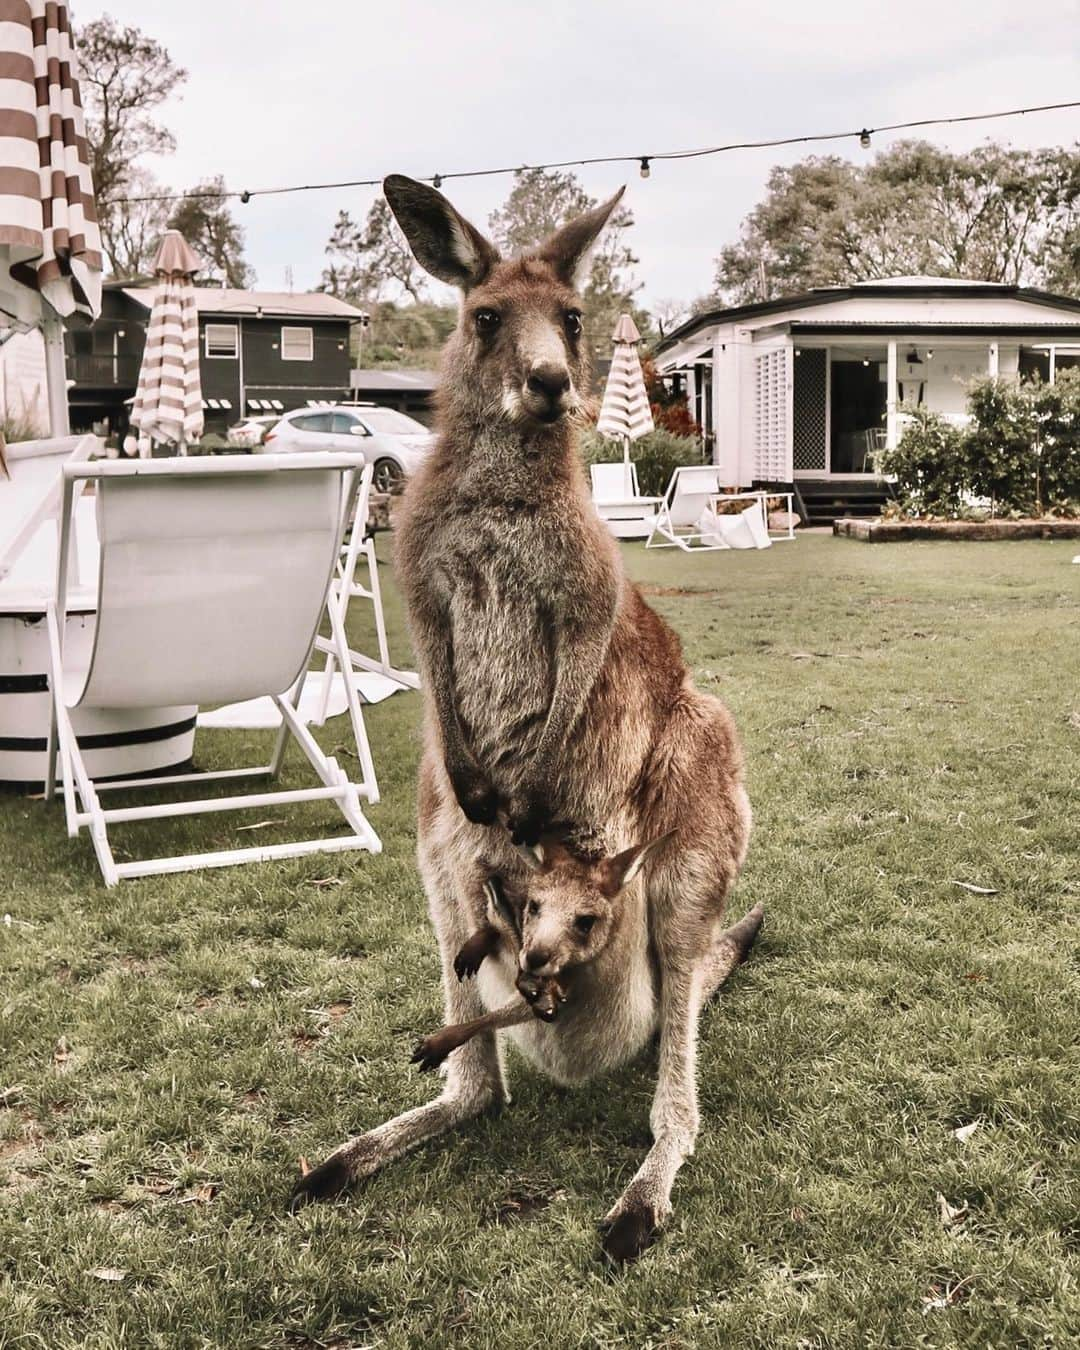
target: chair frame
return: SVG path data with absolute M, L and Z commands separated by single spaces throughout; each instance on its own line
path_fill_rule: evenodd
M 348 542 L 341 548 L 328 596 L 328 611 L 334 612 L 332 619 L 344 633 L 349 603 L 355 597 L 372 602 L 378 643 L 379 660 L 369 657 L 350 648 L 349 655 L 353 667 L 384 675 L 406 688 L 419 689 L 420 681 L 416 672 L 395 667 L 391 660 L 385 622 L 374 537 L 368 530 L 368 511 L 373 474 L 373 464 L 367 464 L 359 476 L 352 516 L 352 527 Z M 323 725 L 327 717 L 333 673 L 339 664 L 336 643 L 320 637 L 316 641 L 316 649 L 326 656 L 319 709 L 315 719 L 317 725 Z M 346 680 L 346 695 L 354 724 L 362 725 L 361 704 L 364 700 L 355 687 Z M 362 559 L 367 571 L 366 585 L 357 577 L 357 569 Z
M 338 557 L 346 521 L 350 518 L 362 462 L 359 456 L 321 452 L 275 457 L 227 457 L 210 461 L 188 458 L 68 464 L 64 466 L 55 599 L 47 607 L 52 713 L 47 749 L 46 801 L 56 795 L 58 761 L 68 834 L 73 837 L 87 827 L 106 885 L 135 877 L 357 849 L 381 852 L 381 841 L 363 813 L 360 801 L 377 802 L 378 790 L 360 706 L 352 707 L 363 781 L 353 783 L 333 758 L 322 751 L 297 711 L 316 641 L 327 642 L 348 680 L 353 668 L 339 610 L 328 604 L 331 639 L 313 638 L 300 675 L 290 690 L 270 694 L 282 717 L 269 764 L 205 773 L 197 772 L 95 783 L 87 771 L 64 698 L 63 651 L 73 513 L 77 497 L 87 482 L 116 476 L 193 477 L 324 469 L 346 475 L 334 551 Z M 124 862 L 116 862 L 107 832 L 110 823 L 294 804 L 319 800 L 334 801 L 352 829 L 351 835 Z M 98 795 L 105 791 L 196 784 L 263 777 L 278 779 L 290 737 L 294 739 L 323 786 L 302 789 L 270 791 L 106 809 Z
M 618 538 L 647 538 L 653 528 L 657 512 L 664 501 L 663 497 L 641 495 L 638 487 L 636 466 L 631 460 L 601 462 L 590 465 L 590 484 L 593 503 L 598 514 L 607 526 L 612 535 Z M 626 472 L 632 490 L 629 496 L 617 498 L 598 498 L 594 469 L 618 466 Z
M 654 520 L 652 532 L 646 542 L 646 548 L 662 548 L 676 546 L 687 552 L 712 551 L 726 551 L 729 545 L 722 543 L 705 543 L 703 531 L 696 527 L 678 527 L 671 524 L 670 508 L 679 478 L 685 468 L 694 469 L 711 467 L 706 465 L 676 466 L 663 499 L 663 503 Z M 767 533 L 773 542 L 791 541 L 795 539 L 793 516 L 794 493 L 764 489 L 736 493 L 718 492 L 707 494 L 710 502 L 759 501 Z M 789 522 L 785 530 L 774 534 L 768 527 L 767 499 L 780 496 L 786 500 Z M 680 529 L 686 530 L 683 534 L 676 533 Z

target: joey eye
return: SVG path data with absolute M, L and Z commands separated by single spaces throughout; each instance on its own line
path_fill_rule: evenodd
M 493 309 L 481 309 L 476 312 L 474 319 L 476 330 L 482 336 L 487 337 L 494 333 L 500 322 L 500 315 Z
M 539 913 L 539 905 L 535 900 L 528 902 L 527 911 L 529 915 L 534 916 Z
M 574 922 L 575 931 L 584 936 L 589 934 L 594 926 L 597 918 L 596 915 L 587 914 L 577 916 Z
M 573 338 L 579 337 L 582 332 L 582 315 L 581 311 L 575 310 L 568 310 L 565 316 L 565 324 L 568 334 Z

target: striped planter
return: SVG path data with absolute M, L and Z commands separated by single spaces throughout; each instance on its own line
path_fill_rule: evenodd
M 46 770 L 46 749 L 50 712 L 48 686 L 48 641 L 44 613 L 0 613 L 0 784 L 41 787 Z M 185 765 L 192 758 L 197 710 L 190 706 L 154 708 L 77 710 L 73 716 L 74 729 L 85 754 L 88 770 L 95 780 L 156 773 Z M 93 612 L 74 612 L 68 614 L 64 647 L 77 658 L 88 660 L 96 623 Z

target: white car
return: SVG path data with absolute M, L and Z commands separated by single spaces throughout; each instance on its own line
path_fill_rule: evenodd
M 366 463 L 374 463 L 373 487 L 376 492 L 391 493 L 400 491 L 406 478 L 416 471 L 433 446 L 435 438 L 422 424 L 396 410 L 369 404 L 343 404 L 324 407 L 298 409 L 286 414 L 266 433 L 258 450 L 264 453 L 325 450 L 361 450 Z

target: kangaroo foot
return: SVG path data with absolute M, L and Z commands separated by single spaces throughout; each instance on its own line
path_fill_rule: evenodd
M 661 1224 L 653 1207 L 645 1202 L 635 1202 L 620 1210 L 616 1215 L 610 1216 L 601 1223 L 602 1249 L 605 1257 L 616 1264 L 626 1264 L 635 1260 L 654 1243 L 661 1231 Z
M 340 1152 L 331 1155 L 322 1163 L 302 1176 L 295 1185 L 290 1197 L 288 1206 L 290 1213 L 296 1213 L 307 1205 L 316 1201 L 332 1199 L 346 1189 L 352 1180 L 353 1174 L 346 1158 Z

